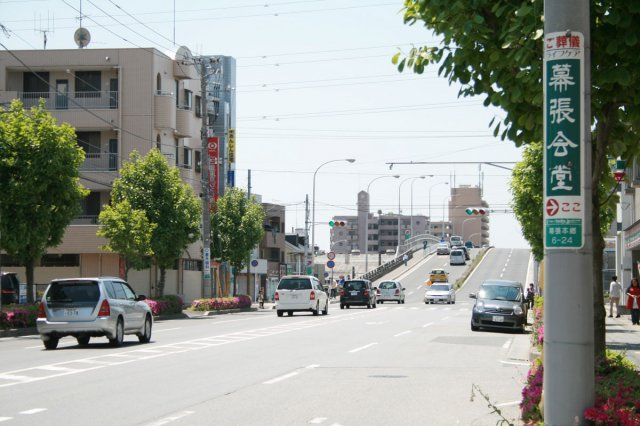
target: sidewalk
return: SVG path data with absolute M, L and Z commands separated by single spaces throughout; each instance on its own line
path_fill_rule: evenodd
M 606 343 L 608 348 L 613 350 L 626 351 L 627 358 L 634 362 L 639 369 L 640 367 L 640 326 L 631 324 L 630 314 L 625 314 L 618 318 L 606 317 Z M 606 305 L 607 315 L 610 314 Z

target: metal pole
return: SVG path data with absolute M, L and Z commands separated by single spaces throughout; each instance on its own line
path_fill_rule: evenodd
M 308 274 L 307 273 L 307 263 L 309 260 L 309 197 L 306 193 L 305 202 L 305 230 L 304 265 L 303 264 L 304 271 L 304 275 Z
M 544 38 L 555 32 L 567 36 L 583 34 L 584 40 L 584 60 L 583 88 L 574 80 L 578 93 L 571 102 L 579 101 L 583 106 L 571 104 L 582 126 L 579 139 L 583 156 L 580 177 L 584 216 L 582 225 L 583 247 L 579 249 L 552 247 L 545 242 L 545 294 L 544 313 L 545 323 L 544 366 L 544 423 L 550 425 L 584 424 L 583 412 L 586 408 L 593 405 L 595 397 L 594 324 L 593 265 L 591 182 L 591 124 L 590 95 L 591 87 L 590 66 L 590 13 L 588 0 L 544 0 Z M 551 105 L 547 104 L 549 94 L 553 99 L 563 96 L 550 86 L 545 86 L 545 146 L 556 136 L 546 134 L 552 122 L 547 112 Z M 545 179 L 544 195 L 553 195 L 552 184 Z M 545 152 L 545 168 L 549 163 L 552 154 Z M 542 170 L 546 177 L 548 170 Z
M 462 231 L 461 236 L 463 240 L 463 242 L 467 240 L 465 238 L 464 235 L 464 226 L 467 221 L 471 221 L 477 219 L 475 218 L 467 218 L 469 219 L 465 219 L 462 224 Z
M 436 186 L 442 184 L 447 185 L 450 183 L 448 182 L 440 182 L 430 186 L 428 193 L 429 194 L 428 199 L 428 205 L 429 225 L 429 232 L 431 235 L 431 225 L 432 221 L 431 212 L 431 190 Z
M 202 280 L 203 290 L 209 288 L 211 292 L 211 296 L 214 297 L 214 290 L 212 286 L 211 269 L 211 254 L 210 205 L 210 173 L 208 147 L 207 116 L 207 72 L 204 60 L 200 60 L 201 105 L 202 116 L 201 123 L 201 148 L 202 152 L 201 159 L 201 179 L 202 201 L 202 222 L 203 266 L 203 273 Z
M 365 275 L 368 271 L 368 216 L 369 212 L 367 210 L 367 214 L 365 220 L 366 233 L 365 242 Z M 369 206 L 370 204 L 370 188 L 373 182 L 379 179 L 391 177 L 398 179 L 401 175 L 393 175 L 391 176 L 380 176 L 375 178 L 370 181 L 367 187 L 367 194 L 369 198 Z M 378 245 L 378 251 L 381 249 Z M 380 241 L 378 238 L 378 242 Z
M 250 288 L 251 268 L 251 252 L 249 252 L 247 264 L 246 270 L 247 269 L 246 279 L 247 285 L 247 294 L 250 294 L 251 290 Z M 247 174 L 247 199 L 250 204 L 251 202 L 251 169 L 248 169 Z M 257 298 L 258 294 L 257 293 L 253 295 L 255 301 Z M 255 290 L 255 283 L 254 285 L 254 292 Z

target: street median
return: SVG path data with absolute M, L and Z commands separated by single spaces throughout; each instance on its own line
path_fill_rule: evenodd
M 490 249 L 482 248 L 474 258 L 468 266 L 463 273 L 456 281 L 454 285 L 454 289 L 460 289 L 479 264 Z

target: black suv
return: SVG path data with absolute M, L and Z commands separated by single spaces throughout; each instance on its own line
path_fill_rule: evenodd
M 360 279 L 352 280 L 345 281 L 340 293 L 340 309 L 348 308 L 351 306 L 365 306 L 369 309 L 372 308 L 376 308 L 377 302 L 376 289 L 369 280 Z
M 472 312 L 471 325 L 471 331 L 477 331 L 480 327 L 510 329 L 524 332 L 527 321 L 527 307 L 522 286 L 519 282 L 504 280 L 488 280 L 483 282 L 477 294 L 471 293 L 470 297 L 476 299 Z
M 16 273 L 10 272 L 5 272 L 0 275 L 0 280 L 1 284 L 0 287 L 1 301 L 2 305 L 18 303 L 19 297 L 20 284 Z

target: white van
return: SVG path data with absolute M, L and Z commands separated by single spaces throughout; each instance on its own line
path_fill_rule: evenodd
M 461 236 L 451 236 L 450 239 L 450 243 L 452 247 L 455 246 L 463 245 L 463 241 Z
M 290 316 L 295 312 L 312 312 L 314 316 L 320 313 L 327 316 L 329 303 L 328 297 L 318 279 L 312 276 L 296 275 L 283 277 L 280 281 L 274 296 L 275 300 L 277 316 L 280 317 L 286 312 Z
M 466 261 L 464 252 L 459 249 L 455 249 L 450 251 L 450 265 L 466 265 Z

